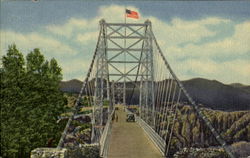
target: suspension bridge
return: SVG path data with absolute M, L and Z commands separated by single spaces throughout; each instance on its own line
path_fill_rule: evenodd
M 201 119 L 219 143 L 224 149 L 230 158 L 235 158 L 226 143 L 219 134 L 212 126 L 209 120 L 191 97 L 173 71 L 165 57 L 160 47 L 152 30 L 152 23 L 148 20 L 143 23 L 108 23 L 104 20 L 100 20 L 100 29 L 95 51 L 85 79 L 83 83 L 77 100 L 75 104 L 75 109 L 72 116 L 69 118 L 57 148 L 63 148 L 65 143 L 65 138 L 75 115 L 77 115 L 81 107 L 80 102 L 83 96 L 87 96 L 88 104 L 92 105 L 91 130 L 91 144 L 98 144 L 100 148 L 100 156 L 113 158 L 146 157 L 152 158 L 163 157 L 171 157 L 171 143 L 174 133 L 175 122 L 179 116 L 178 113 L 179 107 L 182 103 L 180 98 L 187 97 L 188 105 L 192 106 L 196 113 L 199 119 Z M 128 105 L 135 105 L 137 110 L 135 114 L 136 119 L 136 123 L 129 123 L 125 121 L 126 114 L 133 112 L 127 109 Z M 114 114 L 119 118 L 117 121 L 112 121 Z

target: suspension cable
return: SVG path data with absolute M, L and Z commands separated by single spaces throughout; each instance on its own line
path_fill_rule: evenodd
M 101 29 L 98 36 L 98 41 L 96 47 L 91 63 L 86 77 L 82 85 L 82 87 L 74 106 L 73 114 L 69 117 L 68 121 L 64 130 L 57 146 L 57 148 L 62 148 L 64 144 L 65 138 L 66 136 L 71 123 L 72 122 L 74 117 L 77 113 L 78 111 L 78 107 L 80 100 L 81 96 L 82 98 L 83 89 L 85 89 L 90 75 L 93 68 L 93 66 L 96 56 L 99 43 L 101 34 Z
M 163 121 L 165 121 L 167 116 L 167 112 L 169 105 L 169 103 L 171 95 L 173 82 L 173 79 L 171 79 L 170 83 L 170 87 L 168 92 L 167 97 L 165 97 L 163 104 L 165 105 L 163 109 L 163 115 L 164 113 L 162 120 Z M 160 126 L 160 131 L 164 130 L 165 124 L 165 123 Z
M 221 145 L 225 150 L 230 157 L 231 158 L 235 158 L 231 151 L 229 147 L 226 146 L 226 143 L 219 134 L 214 128 L 211 124 L 207 117 L 204 115 L 200 109 L 196 104 L 184 87 L 173 71 L 166 59 L 161 50 L 159 46 L 155 37 L 154 33 L 152 31 L 152 34 L 153 38 L 158 50 L 160 50 L 157 52 L 159 52 L 162 58 L 163 59 L 166 66 L 172 75 L 173 77 L 176 81 L 178 85 L 182 90 L 185 95 L 188 99 L 191 104 L 194 108 L 196 112 L 197 113 L 199 118 L 203 120 L 210 130 L 214 136 Z

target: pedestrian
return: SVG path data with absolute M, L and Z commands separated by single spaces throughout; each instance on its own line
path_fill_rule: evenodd
M 115 112 L 112 116 L 112 123 L 114 121 L 116 113 L 115 115 Z
M 116 122 L 118 122 L 118 115 L 116 113 Z

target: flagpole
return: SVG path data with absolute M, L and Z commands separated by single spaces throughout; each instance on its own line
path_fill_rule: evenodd
M 123 91 L 124 89 L 123 96 L 124 94 L 123 99 L 123 103 L 125 107 L 126 101 L 126 76 L 124 76 L 124 86 L 123 84 L 124 88 Z M 126 10 L 126 5 L 125 8 L 125 32 L 124 45 L 124 49 L 126 49 L 126 13 L 127 15 Z M 124 62 L 125 60 L 124 65 L 124 74 L 126 74 L 126 53 L 128 52 L 124 51 Z
M 124 19 L 125 25 L 126 23 L 126 7 L 125 5 L 125 10 Z

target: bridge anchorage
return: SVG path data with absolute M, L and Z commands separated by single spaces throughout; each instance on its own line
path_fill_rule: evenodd
M 200 108 L 191 97 L 173 71 L 166 59 L 158 43 L 152 30 L 151 22 L 148 20 L 143 23 L 108 23 L 101 19 L 100 24 L 100 30 L 96 47 L 89 69 L 76 102 L 74 114 L 69 119 L 57 148 L 63 148 L 68 131 L 74 117 L 78 112 L 80 108 L 80 101 L 84 95 L 89 105 L 92 105 L 92 116 L 91 143 L 100 145 L 100 156 L 107 157 L 109 151 L 109 147 L 112 127 L 112 118 L 115 112 L 115 105 L 121 105 L 125 107 L 129 105 L 137 105 L 136 121 L 156 146 L 164 157 L 171 157 L 173 153 L 171 151 L 173 147 L 172 138 L 176 136 L 174 131 L 176 122 L 179 118 L 181 114 L 179 108 L 186 102 L 193 107 L 197 117 L 202 121 L 211 132 L 220 145 L 224 148 L 229 157 L 234 158 L 234 156 L 220 135 L 212 126 L 209 120 L 204 114 Z

